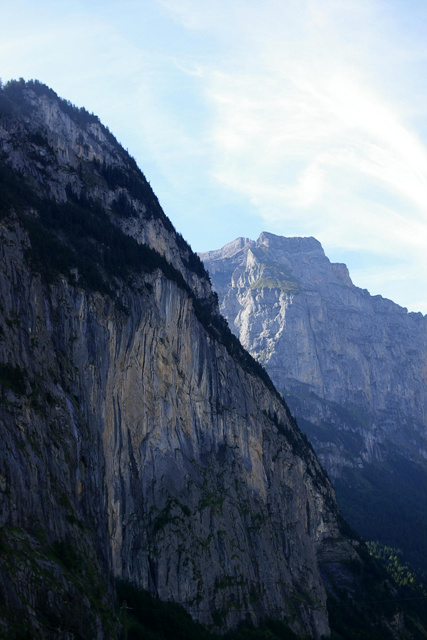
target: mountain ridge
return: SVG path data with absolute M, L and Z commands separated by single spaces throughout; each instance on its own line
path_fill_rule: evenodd
M 330 635 L 329 603 L 372 601 L 361 624 L 368 638 L 376 624 L 397 638 L 405 638 L 410 620 L 404 619 L 396 590 L 339 513 L 330 481 L 265 371 L 243 348 L 222 319 L 204 267 L 165 216 L 141 171 L 94 116 L 75 108 L 40 83 L 19 81 L 0 90 L 0 422 L 2 449 L 0 460 L 0 635 L 54 640 L 118 638 L 121 632 L 115 603 L 117 582 L 125 581 L 166 601 L 185 603 L 186 611 L 217 634 L 236 627 L 242 621 L 258 623 L 270 616 L 282 620 L 295 634 L 319 639 Z M 374 603 L 380 598 L 393 600 L 389 612 Z

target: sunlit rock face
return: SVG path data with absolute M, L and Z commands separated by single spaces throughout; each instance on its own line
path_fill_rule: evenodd
M 292 411 L 299 417 L 312 424 L 309 434 L 323 463 L 332 477 L 339 477 L 345 467 L 386 459 L 391 450 L 397 450 L 409 459 L 420 462 L 427 458 L 426 410 L 427 318 L 418 313 L 411 313 L 388 300 L 353 286 L 346 265 L 330 263 L 320 244 L 315 238 L 286 238 L 263 232 L 256 242 L 241 238 L 216 251 L 201 254 L 220 299 L 221 310 L 241 342 L 266 368 L 277 388 L 284 393 Z M 346 447 L 336 435 L 340 431 L 348 433 L 355 440 Z M 329 433 L 313 427 L 330 425 Z
M 18 83 L 2 90 L 0 104 L 1 187 L 0 248 L 0 492 L 0 553 L 1 637 L 23 630 L 33 637 L 56 639 L 117 637 L 119 623 L 114 612 L 115 580 L 124 578 L 164 599 L 182 603 L 195 618 L 223 632 L 243 619 L 257 621 L 267 616 L 283 618 L 298 635 L 316 638 L 329 635 L 326 587 L 339 597 L 355 596 L 370 568 L 361 544 L 340 516 L 330 482 L 265 372 L 242 348 L 221 319 L 205 268 L 168 221 L 145 179 L 132 160 L 94 116 L 68 105 L 43 85 Z
M 283 395 L 299 425 L 309 438 L 334 484 L 339 503 L 350 523 L 363 537 L 402 550 L 405 558 L 416 570 L 427 571 L 425 540 L 427 533 L 427 506 L 424 498 L 427 487 L 426 461 L 427 453 L 426 387 L 427 371 L 427 318 L 419 313 L 411 313 L 388 300 L 353 286 L 346 265 L 330 263 L 319 242 L 313 238 L 286 238 L 263 232 L 256 242 L 241 237 L 219 250 L 201 254 L 219 297 L 221 310 L 233 331 L 256 359 L 263 364 L 278 389 Z

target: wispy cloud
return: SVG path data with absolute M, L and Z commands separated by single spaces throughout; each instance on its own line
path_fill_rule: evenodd
M 232 239 L 231 234 L 250 235 L 265 229 L 285 235 L 316 235 L 334 260 L 345 254 L 370 290 L 395 298 L 396 273 L 390 269 L 394 259 L 399 274 L 407 274 L 407 292 L 399 293 L 401 303 L 412 307 L 424 285 L 427 229 L 427 133 L 425 125 L 427 46 L 423 33 L 427 25 L 427 10 L 423 0 L 214 0 L 151 0 L 104 4 L 98 1 L 65 3 L 43 0 L 35 5 L 22 0 L 0 6 L 1 23 L 9 25 L 0 44 L 3 77 L 36 77 L 49 84 L 61 95 L 96 112 L 137 159 L 175 223 L 198 250 L 213 248 Z M 357 254 L 364 251 L 364 266 L 358 269 Z M 376 264 L 381 264 L 381 277 L 372 275 Z M 206 246 L 207 229 L 213 246 Z M 371 254 L 370 268 L 366 262 L 366 251 Z
M 211 3 L 210 12 L 202 14 L 199 4 L 193 1 L 163 0 L 163 4 L 187 29 L 214 32 L 231 58 L 218 60 L 200 76 L 213 113 L 211 133 L 212 173 L 218 182 L 247 197 L 271 230 L 286 234 L 289 227 L 317 235 L 328 249 L 369 249 L 375 255 L 388 254 L 401 263 L 412 262 L 412 271 L 425 278 L 425 256 L 427 248 L 427 150 L 422 135 L 413 125 L 419 112 L 408 94 L 406 103 L 401 92 L 393 92 L 393 81 L 407 83 L 402 72 L 408 61 L 408 46 L 400 48 L 395 36 L 398 14 L 392 20 L 387 16 L 385 2 L 331 0 L 281 3 L 275 1 L 243 3 L 237 1 L 227 8 L 222 2 Z M 412 60 L 425 57 L 425 45 L 410 43 Z M 390 69 L 394 64 L 397 70 L 394 78 Z M 401 44 L 409 45 L 409 40 L 403 37 Z M 390 271 L 389 282 L 397 279 Z M 382 284 L 388 279 L 385 273 L 381 279 Z

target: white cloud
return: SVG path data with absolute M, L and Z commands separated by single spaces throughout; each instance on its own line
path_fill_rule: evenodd
M 320 171 L 321 166 L 335 167 L 344 166 L 382 182 L 405 198 L 412 199 L 421 209 L 426 207 L 427 171 L 427 151 L 415 135 L 403 126 L 397 114 L 377 96 L 365 88 L 362 83 L 348 80 L 343 70 L 329 81 L 315 69 L 309 67 L 283 79 L 266 68 L 266 78 L 218 74 L 214 74 L 209 97 L 216 106 L 217 120 L 213 135 L 217 151 L 216 174 L 229 173 L 231 164 L 236 173 L 240 173 L 242 188 L 247 184 L 242 169 L 252 163 L 263 191 L 265 178 L 262 166 L 278 166 L 290 158 L 303 159 L 306 165 L 302 171 Z M 276 181 L 275 171 L 268 174 Z M 293 183 L 303 179 L 300 175 Z
M 305 6 L 311 17 L 309 27 L 318 29 L 315 51 L 305 50 L 306 43 L 300 31 L 292 42 L 278 40 L 277 35 L 289 14 L 278 21 L 272 31 L 273 46 L 262 39 L 254 38 L 248 55 L 240 50 L 239 64 L 227 71 L 225 65 L 204 76 L 210 80 L 206 90 L 216 113 L 212 133 L 214 149 L 213 173 L 219 182 L 247 197 L 272 231 L 286 233 L 290 226 L 317 236 L 326 247 L 372 251 L 372 267 L 362 275 L 375 288 L 375 282 L 382 283 L 390 296 L 390 282 L 404 298 L 404 279 L 408 288 L 420 286 L 426 273 L 424 257 L 427 251 L 427 151 L 420 134 L 410 127 L 412 102 L 390 101 L 390 87 L 380 84 L 369 66 L 375 67 L 374 49 L 364 51 L 358 61 L 355 48 L 336 48 L 337 41 L 342 44 L 344 38 L 333 32 L 335 8 L 344 9 L 356 12 L 358 21 L 370 20 L 363 41 L 373 46 L 375 3 L 321 3 L 306 2 Z M 393 256 L 406 267 L 393 272 L 389 267 L 383 268 L 381 277 L 373 278 L 375 257 L 382 254 Z M 395 42 L 380 42 L 379 58 L 390 55 L 390 65 L 397 61 L 402 67 L 405 51 L 401 56 Z M 355 34 L 356 27 L 346 23 L 347 33 Z M 249 21 L 242 19 L 243 31 Z M 261 33 L 265 21 L 259 20 Z M 254 33 L 252 24 L 247 31 Z
M 241 214 L 241 235 L 247 235 L 248 209 L 263 227 L 276 233 L 317 236 L 327 249 L 370 250 L 374 270 L 376 254 L 394 255 L 400 264 L 410 258 L 415 279 L 421 280 L 422 255 L 426 254 L 427 156 L 424 110 L 427 97 L 420 71 L 427 64 L 426 46 L 417 30 L 422 18 L 417 0 L 391 4 L 385 0 L 212 0 L 152 0 L 110 4 L 105 11 L 96 3 L 65 5 L 45 0 L 29 10 L 27 1 L 17 0 L 8 7 L 0 7 L 2 23 L 11 25 L 0 44 L 3 77 L 36 77 L 52 86 L 59 94 L 96 112 L 136 157 L 148 178 L 153 170 L 162 188 L 158 195 L 174 205 L 170 215 L 192 216 L 216 219 L 208 194 L 215 190 L 221 203 L 229 197 L 242 205 L 241 212 L 233 211 L 235 228 Z M 179 217 L 172 220 L 181 229 Z M 198 237 L 206 233 L 202 224 Z
M 313 205 L 321 199 L 324 187 L 324 184 L 322 172 L 318 164 L 312 163 L 307 166 L 300 176 L 295 191 L 294 200 L 296 207 L 308 207 Z

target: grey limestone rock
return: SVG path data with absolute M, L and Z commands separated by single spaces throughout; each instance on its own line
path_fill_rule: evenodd
M 398 451 L 412 461 L 423 464 L 427 458 L 427 318 L 419 313 L 411 313 L 388 300 L 353 286 L 346 265 L 330 263 L 320 244 L 315 238 L 286 238 L 263 232 L 256 242 L 241 238 L 216 251 L 200 254 L 209 272 L 219 297 L 221 310 L 246 349 L 265 366 L 276 387 L 285 394 L 293 413 L 316 425 L 333 424 L 337 430 L 353 430 L 359 437 L 357 444 L 344 450 L 337 447 L 331 428 L 329 440 L 321 431 L 309 431 L 321 460 L 332 477 L 340 477 L 344 468 L 384 459 L 393 451 Z
M 318 241 L 313 238 L 286 238 L 263 232 L 257 241 L 240 238 L 222 248 L 201 255 L 218 293 L 221 310 L 229 322 L 229 326 L 245 347 L 266 369 L 277 388 L 283 395 L 299 425 L 309 438 L 322 464 L 333 481 L 340 506 L 351 524 L 364 538 L 400 550 L 415 572 L 427 572 L 425 541 L 427 533 L 427 510 L 425 500 L 427 485 L 426 461 L 427 455 L 427 317 L 419 313 L 411 313 L 390 301 L 353 286 L 346 265 L 330 263 Z

